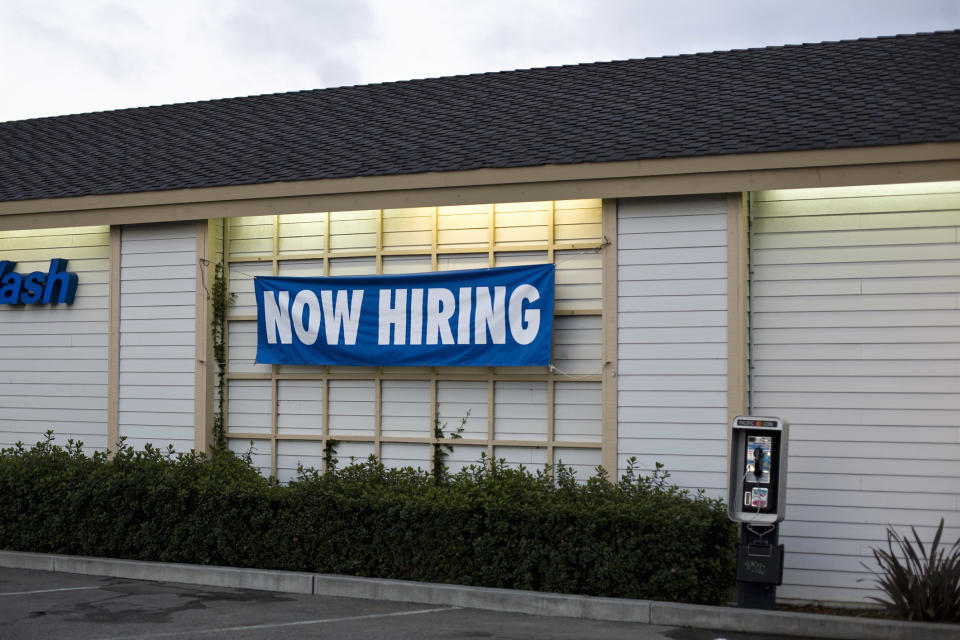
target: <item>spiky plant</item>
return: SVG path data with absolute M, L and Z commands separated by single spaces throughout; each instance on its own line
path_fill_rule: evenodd
M 887 528 L 887 549 L 875 547 L 872 551 L 880 570 L 875 581 L 886 597 L 869 597 L 895 614 L 909 620 L 951 622 L 960 621 L 960 538 L 950 548 L 940 547 L 945 520 L 941 518 L 939 526 L 928 551 L 913 526 L 911 530 L 914 539 L 900 535 L 891 528 Z

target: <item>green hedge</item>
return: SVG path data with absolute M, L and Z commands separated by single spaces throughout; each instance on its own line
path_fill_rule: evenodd
M 569 593 L 718 604 L 723 602 L 733 581 L 736 530 L 719 501 L 681 491 L 667 484 L 661 468 L 651 477 L 636 477 L 631 469 L 617 484 L 599 476 L 578 484 L 567 468 L 554 469 L 556 478 L 505 467 L 502 462 L 484 462 L 439 482 L 419 469 L 389 470 L 373 460 L 322 475 L 308 469 L 296 481 L 284 486 L 261 477 L 245 458 L 221 451 L 208 456 L 123 448 L 111 461 L 100 452 L 88 457 L 79 444 L 54 445 L 49 437 L 28 451 L 20 446 L 0 452 L 0 549 L 331 573 Z

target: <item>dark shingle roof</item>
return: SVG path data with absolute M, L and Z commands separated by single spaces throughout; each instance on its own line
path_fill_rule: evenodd
M 0 201 L 362 176 L 377 176 L 472 169 L 952 141 L 960 140 L 960 35 L 959 31 L 557 67 L 307 91 L 0 123 Z

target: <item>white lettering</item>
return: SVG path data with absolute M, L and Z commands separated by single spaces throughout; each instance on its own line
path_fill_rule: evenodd
M 270 291 L 264 291 L 263 299 L 264 305 L 264 320 L 268 344 L 277 344 L 277 332 L 279 335 L 281 344 L 292 344 L 292 333 L 288 309 L 289 301 L 289 291 L 274 292 Z M 275 299 L 274 293 L 278 294 Z
M 338 345 L 342 327 L 345 345 L 355 345 L 358 331 L 364 290 L 353 290 L 352 298 L 348 299 L 349 292 L 345 290 L 337 290 L 336 304 L 333 303 L 333 292 L 329 290 L 321 290 L 321 297 L 323 308 L 323 314 L 326 319 L 325 326 L 326 340 L 328 345 Z
M 401 289 L 395 290 L 395 306 L 391 306 L 391 289 L 381 289 L 379 303 L 379 320 L 378 345 L 385 345 L 391 344 L 390 340 L 391 326 L 394 330 L 394 345 L 404 345 L 406 341 L 406 315 L 407 289 Z
M 428 288 L 427 293 L 427 312 L 426 345 L 438 345 L 438 337 L 441 344 L 454 344 L 453 335 L 450 328 L 449 321 L 455 310 L 456 305 L 454 295 L 449 289 L 441 288 Z
M 423 289 L 411 289 L 410 319 L 410 345 L 422 345 L 423 315 Z
M 517 343 L 523 345 L 530 344 L 536 337 L 539 331 L 540 309 L 528 309 L 524 312 L 523 305 L 524 301 L 534 302 L 540 298 L 539 293 L 536 288 L 529 284 L 521 284 L 512 292 L 509 304 L 509 319 L 511 334 Z
M 312 345 L 317 341 L 321 319 L 320 304 L 315 293 L 311 290 L 303 289 L 295 296 L 291 311 L 293 326 L 299 340 L 305 345 Z M 309 312 L 308 326 L 304 327 L 304 311 L 305 307 Z
M 516 345 L 529 345 L 538 338 L 543 311 L 532 304 L 541 299 L 540 293 L 532 284 L 518 284 L 508 295 L 508 286 L 410 289 L 379 289 L 377 345 L 467 345 L 506 344 L 507 329 Z M 316 290 L 304 289 L 297 291 L 265 291 L 263 295 L 263 327 L 267 344 L 292 344 L 295 335 L 298 342 L 308 346 L 316 344 L 322 332 L 329 346 L 355 346 L 359 337 L 364 289 Z
M 495 286 L 492 304 L 491 302 L 490 291 L 489 287 L 476 287 L 475 344 L 487 344 L 487 330 L 489 329 L 493 344 L 505 344 L 506 337 L 505 314 L 505 298 L 506 286 Z
M 471 289 L 467 287 L 463 287 L 459 289 L 459 303 L 457 311 L 458 315 L 458 331 L 457 344 L 470 344 L 470 327 L 471 305 Z

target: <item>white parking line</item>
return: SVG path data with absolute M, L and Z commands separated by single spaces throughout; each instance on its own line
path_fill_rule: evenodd
M 379 614 L 373 614 L 345 617 L 266 624 L 262 624 L 211 629 L 193 629 L 175 632 L 170 632 L 106 638 L 102 640 L 141 640 L 153 638 L 165 638 L 181 636 L 193 636 L 205 634 L 227 633 L 232 632 L 302 626 L 375 619 L 403 616 L 418 615 L 437 612 L 458 610 L 462 607 L 441 607 L 419 610 Z
M 70 591 L 89 590 L 95 590 L 101 588 L 101 586 L 89 586 L 81 587 L 63 588 L 15 592 L 0 592 L 0 597 L 5 596 L 12 596 L 31 595 L 49 593 Z

